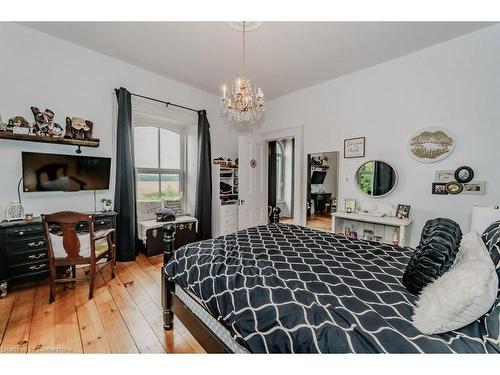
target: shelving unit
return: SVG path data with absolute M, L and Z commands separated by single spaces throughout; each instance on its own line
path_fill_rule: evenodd
M 77 146 L 77 153 L 81 153 L 81 147 L 91 147 L 95 148 L 99 147 L 99 142 L 83 140 L 77 140 L 60 138 L 44 136 L 28 135 L 24 134 L 15 134 L 10 132 L 4 131 L 0 131 L 0 139 L 23 141 L 43 143 L 60 144 Z
M 394 233 L 396 233 L 399 246 L 408 246 L 410 242 L 406 235 L 408 231 L 408 227 L 412 224 L 412 219 L 400 219 L 393 217 L 380 217 L 357 213 L 335 212 L 337 213 L 332 213 L 332 232 L 337 233 L 344 233 L 346 226 L 358 233 L 358 238 L 362 239 L 364 230 L 371 230 L 375 236 L 381 237 L 383 243 L 391 244 Z
M 238 172 L 238 168 L 230 167 L 224 167 L 214 163 L 212 176 L 213 188 L 213 210 L 212 231 L 214 237 L 235 232 L 238 228 L 238 189 L 239 185 Z M 228 189 L 221 192 L 221 184 Z

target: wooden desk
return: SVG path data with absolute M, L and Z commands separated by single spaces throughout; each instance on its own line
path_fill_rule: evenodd
M 332 194 L 333 193 L 320 192 L 316 192 L 318 193 L 311 193 L 311 198 L 314 202 L 315 215 L 317 213 L 324 213 L 325 209 L 325 204 L 327 200 L 331 198 Z
M 4 221 L 0 222 L 0 296 L 5 296 L 7 292 L 7 284 L 12 285 L 48 278 L 49 274 L 48 248 L 44 237 L 42 221 L 40 217 L 36 217 L 31 221 L 20 220 L 16 221 Z M 95 230 L 116 228 L 116 212 L 112 211 L 104 211 L 100 212 L 88 212 L 96 216 L 94 226 Z M 88 224 L 80 223 L 77 227 L 77 231 L 88 232 Z

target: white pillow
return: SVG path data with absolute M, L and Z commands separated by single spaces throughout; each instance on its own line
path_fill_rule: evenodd
M 464 235 L 461 242 L 459 251 L 457 255 L 455 264 L 462 263 L 466 261 L 473 260 L 481 260 L 488 263 L 491 259 L 489 252 L 480 235 L 477 231 L 473 231 Z
M 423 289 L 416 304 L 413 319 L 414 326 L 425 334 L 438 334 L 461 328 L 473 322 L 489 311 L 496 299 L 498 290 L 498 277 L 488 251 L 477 232 L 472 232 L 465 235 L 461 244 L 454 267 Z

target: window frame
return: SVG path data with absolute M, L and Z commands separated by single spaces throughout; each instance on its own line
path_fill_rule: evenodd
M 136 194 L 137 196 L 138 174 L 158 175 L 158 192 L 160 197 L 158 201 L 162 201 L 161 194 L 161 176 L 167 174 L 175 174 L 179 175 L 179 189 L 181 205 L 184 211 L 186 208 L 186 196 L 185 185 L 187 162 L 187 137 L 184 130 L 156 124 L 140 123 L 138 124 L 134 124 L 134 128 L 147 127 L 157 129 L 158 132 L 157 151 L 158 168 L 146 167 L 135 167 L 136 175 Z M 180 169 L 165 168 L 161 168 L 161 130 L 166 130 L 178 134 L 180 138 Z M 143 200 L 136 198 L 138 202 Z

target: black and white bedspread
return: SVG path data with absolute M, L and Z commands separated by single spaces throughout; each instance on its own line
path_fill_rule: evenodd
M 187 245 L 177 251 L 165 269 L 171 280 L 193 293 L 204 303 L 206 309 L 232 332 L 236 340 L 251 352 L 292 353 L 304 352 L 339 353 L 446 353 L 455 352 L 474 353 L 497 352 L 498 348 L 483 337 L 485 333 L 480 320 L 460 330 L 440 335 L 427 336 L 419 332 L 411 323 L 415 296 L 406 291 L 401 282 L 402 276 L 412 250 L 357 240 L 350 240 L 342 236 L 293 225 L 277 224 L 252 228 L 230 235 Z

